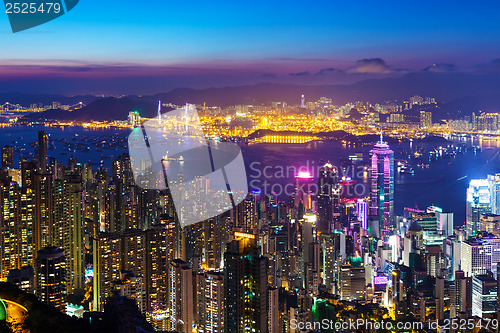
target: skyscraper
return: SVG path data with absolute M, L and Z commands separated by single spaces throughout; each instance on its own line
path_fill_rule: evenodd
M 337 186 L 338 180 L 338 175 L 337 171 L 330 163 L 326 163 L 320 168 L 318 178 L 318 188 L 319 192 L 317 198 L 317 211 L 318 215 L 317 230 L 320 232 L 327 232 L 331 230 L 331 226 L 334 218 L 334 208 L 338 200 Z
M 373 222 L 372 228 L 376 228 L 375 235 L 380 238 L 384 233 L 384 230 L 389 230 L 395 227 L 394 222 L 394 152 L 390 149 L 388 144 L 383 141 L 382 132 L 379 141 L 370 152 L 371 167 L 370 182 L 370 209 L 369 213 Z
M 197 297 L 197 316 L 198 332 L 211 333 L 221 333 L 224 329 L 224 274 L 221 272 L 206 272 L 198 276 Z
M 168 279 L 170 293 L 169 298 L 168 307 L 170 311 L 170 321 L 169 328 L 170 330 L 182 333 L 192 333 L 193 315 L 193 293 L 192 270 L 187 263 L 179 259 L 176 259 L 170 263 L 170 267 Z
M 227 245 L 227 251 L 224 257 L 224 270 L 225 318 L 225 332 L 230 333 L 237 333 L 246 331 L 258 333 L 262 333 L 267 332 L 267 261 L 265 257 L 260 256 L 260 250 L 256 245 L 255 235 L 249 234 L 244 234 L 235 232 L 236 239 Z
M 471 236 L 480 231 L 481 214 L 491 213 L 491 197 L 488 180 L 482 179 L 472 179 L 467 190 L 466 205 L 466 221 L 467 235 Z
M 48 162 L 48 138 L 47 134 L 43 131 L 39 131 L 38 134 L 38 160 L 40 165 L 40 169 L 41 173 L 43 173 L 47 172 Z
M 64 312 L 66 305 L 66 267 L 64 250 L 56 247 L 47 247 L 38 251 L 36 262 L 36 295 L 45 303 L 51 305 L 63 312 Z

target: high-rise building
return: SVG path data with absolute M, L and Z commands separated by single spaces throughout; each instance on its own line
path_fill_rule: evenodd
M 61 179 L 54 180 L 54 212 L 52 234 L 52 244 L 63 249 L 65 253 L 67 273 L 67 290 L 68 294 L 74 293 L 74 289 L 83 289 L 83 228 L 83 214 L 82 205 L 83 201 L 82 186 L 82 181 L 80 176 L 72 175 L 66 175 Z
M 34 173 L 32 176 L 32 185 L 34 197 L 34 204 L 33 206 L 34 210 L 33 233 L 35 250 L 37 251 L 51 244 L 53 213 L 53 177 L 49 174 Z
M 268 311 L 268 333 L 280 333 L 280 328 L 281 324 L 280 319 L 279 293 L 279 289 L 275 288 L 270 288 L 268 291 L 268 298 L 269 302 Z
M 472 280 L 472 315 L 475 316 L 486 319 L 496 319 L 497 315 L 497 282 L 494 278 L 491 272 L 487 274 L 474 276 Z
M 39 131 L 38 134 L 38 160 L 40 167 L 40 173 L 46 173 L 48 170 L 48 137 L 45 131 Z
M 207 333 L 220 333 L 224 331 L 224 274 L 221 272 L 207 272 L 197 276 L 197 312 L 196 316 L 197 326 L 197 331 Z
M 66 267 L 64 250 L 56 247 L 45 247 L 37 252 L 36 265 L 36 294 L 41 300 L 41 301 L 58 309 L 62 312 L 65 312 L 66 302 Z
M 495 237 L 472 238 L 462 242 L 461 247 L 461 268 L 465 275 L 470 277 L 485 274 L 489 271 L 495 271 L 497 265 L 500 261 L 500 239 Z
M 247 331 L 261 333 L 267 332 L 267 258 L 260 256 L 260 250 L 256 245 L 255 235 L 250 234 L 246 234 L 235 232 L 235 240 L 229 243 L 224 258 L 224 283 L 225 305 L 225 332 L 230 333 L 238 333 L 243 331 Z
M 170 317 L 169 330 L 184 333 L 188 333 L 192 332 L 193 320 L 193 293 L 192 270 L 189 266 L 189 264 L 179 259 L 175 259 L 170 265 L 168 280 L 169 286 L 169 296 L 168 307 L 170 311 Z
M 466 206 L 466 221 L 467 235 L 471 236 L 480 231 L 480 220 L 481 214 L 491 213 L 491 195 L 488 180 L 478 179 L 474 179 L 470 181 L 469 188 L 467 189 Z
M 334 208 L 337 202 L 338 204 L 337 191 L 338 175 L 337 171 L 330 163 L 326 163 L 320 168 L 318 178 L 318 190 L 319 192 L 317 196 L 317 209 L 318 217 L 317 228 L 319 232 L 329 232 L 334 219 Z
M 370 152 L 371 167 L 370 180 L 370 218 L 373 223 L 372 228 L 376 228 L 375 235 L 379 237 L 384 234 L 384 230 L 395 228 L 394 221 L 394 152 L 390 149 L 388 144 L 384 142 L 381 134 L 379 141 Z
M 480 221 L 480 231 L 485 231 L 498 237 L 500 236 L 500 215 L 492 214 L 481 214 Z
M 6 169 L 7 168 L 14 168 L 14 150 L 12 146 L 5 146 L 1 148 L 2 168 Z
M 10 270 L 14 269 L 18 269 L 24 266 L 33 266 L 35 255 L 33 240 L 33 194 L 30 188 L 21 187 L 15 182 L 5 182 L 0 182 L 0 276 L 0 281 L 5 281 Z
M 432 126 L 432 112 L 428 111 L 422 111 L 424 110 L 420 111 L 420 127 L 422 128 L 426 128 Z
M 341 300 L 365 300 L 365 289 L 366 285 L 365 268 L 362 263 L 361 258 L 349 258 L 340 268 L 339 276 L 340 288 L 340 296 Z

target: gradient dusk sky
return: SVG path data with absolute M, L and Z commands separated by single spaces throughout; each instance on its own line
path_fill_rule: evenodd
M 439 70 L 468 70 L 482 64 L 486 67 L 494 59 L 500 58 L 500 1 L 341 1 L 150 1 L 81 0 L 77 7 L 62 17 L 34 29 L 12 34 L 6 14 L 0 15 L 2 50 L 0 57 L 0 89 L 5 90 L 5 82 L 9 82 L 11 90 L 25 89 L 46 92 L 64 88 L 64 81 L 74 80 L 74 94 L 95 87 L 93 93 L 118 91 L 131 92 L 131 88 L 120 79 L 137 79 L 137 93 L 165 91 L 179 86 L 200 87 L 254 83 L 263 81 L 301 83 L 349 83 L 372 76 L 392 76 L 421 70 L 437 62 Z

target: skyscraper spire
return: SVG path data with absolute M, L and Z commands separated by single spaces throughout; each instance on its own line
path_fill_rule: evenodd
M 381 144 L 384 143 L 383 140 L 383 131 L 381 126 L 380 135 L 380 142 Z
M 158 106 L 158 121 L 162 120 L 161 119 L 161 112 L 160 114 L 161 106 L 161 102 L 159 99 Z

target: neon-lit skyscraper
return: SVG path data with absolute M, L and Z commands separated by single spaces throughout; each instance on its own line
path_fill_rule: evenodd
M 382 236 L 384 230 L 389 230 L 394 227 L 394 153 L 386 142 L 383 141 L 382 133 L 381 133 L 379 142 L 375 144 L 374 148 L 370 150 L 371 169 L 370 180 L 370 212 L 371 220 L 376 223 L 372 227 L 379 228 L 375 231 L 377 236 Z
M 466 221 L 467 235 L 472 236 L 476 232 L 480 230 L 480 220 L 481 214 L 491 213 L 491 195 L 488 180 L 482 179 L 472 179 L 467 190 L 466 211 Z

